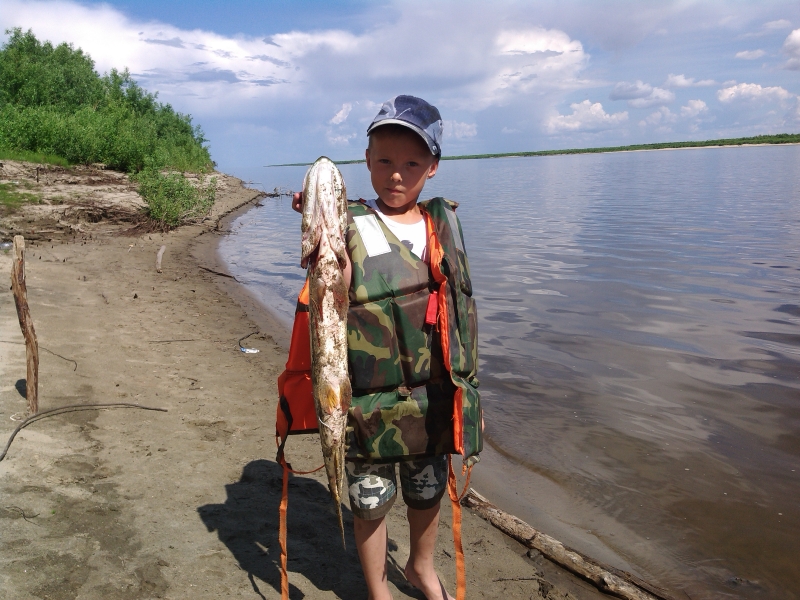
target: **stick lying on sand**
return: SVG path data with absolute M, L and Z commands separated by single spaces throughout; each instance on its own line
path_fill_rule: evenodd
M 471 488 L 462 501 L 463 505 L 472 509 L 491 524 L 527 547 L 539 551 L 548 559 L 592 583 L 602 591 L 629 600 L 675 600 L 667 592 L 649 584 L 629 573 L 604 564 L 565 546 L 560 542 L 549 536 L 540 532 L 511 514 L 504 512 Z
M 167 408 L 151 407 L 133 403 L 121 403 L 96 403 L 67 405 L 43 411 L 30 416 L 20 423 L 12 433 L 5 447 L 0 454 L 0 462 L 5 458 L 10 447 L 17 434 L 24 428 L 35 421 L 51 416 L 55 416 L 69 412 L 85 410 L 91 410 L 115 408 L 134 408 L 152 411 L 164 412 L 168 412 Z

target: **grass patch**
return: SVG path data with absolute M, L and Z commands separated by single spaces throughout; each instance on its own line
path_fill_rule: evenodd
M 206 215 L 214 203 L 216 192 L 216 178 L 212 177 L 206 182 L 206 175 L 200 174 L 200 186 L 195 186 L 181 173 L 163 173 L 153 168 L 147 168 L 131 177 L 139 184 L 139 192 L 147 204 L 149 217 L 160 225 L 162 229 L 168 229 L 176 226 L 190 219 Z
M 22 204 L 29 203 L 39 204 L 42 200 L 38 195 L 28 192 L 19 190 L 19 184 L 12 182 L 0 183 L 0 213 L 7 214 L 19 208 Z
M 54 165 L 64 167 L 69 167 L 70 163 L 65 159 L 59 156 L 38 152 L 0 148 L 0 160 L 7 160 L 22 161 L 34 163 Z

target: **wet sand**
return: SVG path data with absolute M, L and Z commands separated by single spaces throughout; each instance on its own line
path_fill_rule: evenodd
M 97 402 L 129 402 L 168 409 L 166 413 L 126 409 L 75 411 L 34 423 L 20 433 L 0 467 L 0 532 L 0 599 L 86 599 L 279 597 L 277 524 L 281 472 L 274 460 L 275 382 L 285 360 L 287 332 L 232 279 L 226 276 L 216 256 L 216 245 L 234 211 L 252 206 L 259 196 L 232 177 L 220 176 L 220 192 L 210 218 L 165 234 L 119 235 L 131 222 L 76 216 L 68 203 L 42 217 L 0 221 L 3 238 L 22 231 L 28 239 L 27 278 L 29 301 L 40 345 L 40 409 Z M 351 532 L 342 550 L 332 505 L 321 473 L 291 478 L 289 513 L 289 563 L 292 598 L 366 598 Z M 524 548 L 465 510 L 464 533 L 469 598 L 600 598 L 606 596 L 540 557 L 529 558 Z M 0 429 L 3 444 L 26 408 L 24 393 L 25 357 L 11 293 L 5 285 L 0 294 Z M 401 575 L 408 549 L 401 500 L 389 516 L 391 587 L 396 598 L 419 597 Z M 442 578 L 452 593 L 455 579 L 448 501 L 444 503 L 436 561 Z M 318 467 L 319 452 L 317 436 L 294 436 L 287 451 L 296 468 Z M 76 201 L 91 205 L 129 184 L 123 179 Z M 261 350 L 257 355 L 240 353 L 237 340 L 256 330 L 243 344 Z M 162 274 L 155 271 L 156 252 L 166 244 Z M 0 272 L 10 273 L 10 255 L 0 251 Z M 491 490 L 478 490 L 491 499 Z

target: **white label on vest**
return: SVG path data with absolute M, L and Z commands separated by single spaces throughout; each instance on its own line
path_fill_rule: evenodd
M 364 215 L 362 216 L 354 216 L 353 219 L 364 244 L 369 258 L 392 252 L 384 233 L 375 215 Z
M 461 235 L 458 225 L 458 221 L 454 211 L 452 210 L 444 209 L 447 216 L 451 229 L 452 235 L 458 249 L 465 252 Z

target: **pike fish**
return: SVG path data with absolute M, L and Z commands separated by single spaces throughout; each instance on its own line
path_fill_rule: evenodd
M 309 320 L 312 364 L 311 377 L 323 456 L 330 492 L 335 503 L 343 544 L 344 538 L 341 504 L 343 494 L 347 415 L 352 395 L 348 369 L 346 322 L 349 300 L 343 272 L 347 263 L 346 246 L 344 236 L 347 224 L 347 205 L 345 185 L 341 174 L 332 161 L 321 156 L 309 169 L 304 180 L 304 195 L 302 216 L 301 265 L 308 268 L 309 292 Z

